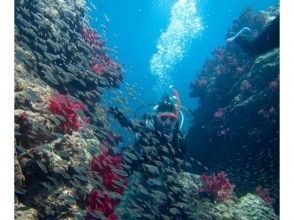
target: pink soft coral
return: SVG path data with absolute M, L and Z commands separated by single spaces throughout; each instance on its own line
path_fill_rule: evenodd
M 226 113 L 226 110 L 223 108 L 218 108 L 217 110 L 213 115 L 214 119 L 219 120 L 224 118 Z
M 82 35 L 85 41 L 89 44 L 94 48 L 103 47 L 105 46 L 105 44 L 100 38 L 98 34 L 95 30 L 90 28 L 91 27 L 83 26 L 82 31 Z
M 84 121 L 79 121 L 78 115 L 77 112 L 79 110 L 84 110 L 85 106 L 82 102 L 78 101 L 73 101 L 69 96 L 60 94 L 55 94 L 49 101 L 49 106 L 50 110 L 52 113 L 63 117 L 64 119 L 65 120 L 60 123 L 60 128 L 66 133 L 70 133 L 74 130 L 78 130 L 84 123 Z M 89 119 L 85 119 L 85 121 L 87 120 Z
M 83 26 L 82 29 L 82 36 L 85 42 L 89 44 L 92 48 L 93 56 L 90 66 L 92 72 L 105 78 L 108 82 L 104 83 L 105 87 L 106 86 L 118 87 L 121 82 L 123 78 L 123 70 L 122 65 L 118 64 L 115 60 L 111 59 L 106 48 L 105 43 L 95 30 L 87 26 Z
M 91 69 L 94 73 L 108 77 L 112 75 L 117 77 L 120 81 L 122 77 L 121 75 L 122 73 L 122 66 L 113 60 L 104 52 L 104 53 L 97 54 L 92 61 L 91 68 Z
M 231 196 L 235 187 L 235 185 L 230 183 L 229 180 L 224 172 L 219 172 L 221 173 L 210 175 L 204 175 L 200 176 L 200 180 L 202 181 L 203 185 L 200 189 L 199 191 L 207 194 L 212 197 L 216 198 L 222 201 L 226 201 L 226 200 L 230 199 Z

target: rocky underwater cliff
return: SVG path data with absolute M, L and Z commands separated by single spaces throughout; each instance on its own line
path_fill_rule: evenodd
M 103 38 L 94 30 L 90 27 L 85 14 L 87 9 L 85 1 L 65 1 L 61 0 L 43 1 L 27 1 L 18 0 L 15 5 L 15 191 L 16 219 L 67 219 L 71 215 L 74 219 L 75 213 L 86 210 L 87 198 L 93 187 L 89 181 L 91 173 L 89 164 L 94 156 L 99 155 L 103 145 L 109 145 L 114 146 L 117 142 L 116 136 L 110 128 L 107 114 L 104 108 L 97 103 L 104 91 L 113 87 L 118 87 L 123 78 L 123 69 L 121 65 L 110 57 Z
M 174 184 L 170 190 L 179 192 L 181 196 L 175 200 L 168 216 L 162 215 L 161 210 L 156 209 L 160 196 L 164 202 L 166 195 L 157 190 L 149 195 L 155 202 L 151 204 L 135 200 L 127 196 L 134 188 L 138 197 L 150 190 L 141 185 L 132 184 L 122 169 L 124 159 L 116 147 L 121 140 L 120 136 L 111 129 L 107 108 L 100 103 L 100 98 L 106 90 L 119 87 L 123 80 L 124 69 L 120 63 L 111 57 L 110 53 L 102 36 L 90 26 L 86 14 L 89 9 L 84 0 L 69 1 L 65 0 L 16 0 L 15 5 L 15 219 L 180 219 L 178 210 L 184 210 L 188 219 L 278 219 L 263 188 L 259 188 L 263 198 L 254 193 L 243 194 L 241 198 L 233 191 L 241 185 L 234 173 L 224 167 L 225 155 L 221 161 L 210 156 L 221 164 L 215 172 L 223 170 L 230 174 L 220 173 L 216 175 L 198 175 L 185 172 L 175 173 Z M 278 68 L 279 50 L 277 49 L 250 61 L 248 65 L 235 74 L 228 73 L 215 76 L 211 71 L 204 72 L 199 79 L 207 81 L 200 91 L 193 87 L 193 95 L 201 96 L 202 106 L 196 114 L 195 123 L 191 131 L 197 134 L 189 137 L 189 142 L 199 146 L 202 152 L 211 148 L 215 152 L 236 152 L 249 154 L 244 167 L 256 162 L 256 157 L 262 159 L 269 167 L 262 177 L 277 180 L 275 170 L 278 162 L 271 155 L 278 152 Z M 213 113 L 219 109 L 225 109 L 224 117 L 213 118 Z M 235 135 L 247 135 L 242 142 L 236 140 Z M 197 152 L 198 160 L 205 159 L 206 155 Z M 221 81 L 231 82 L 225 85 L 230 89 L 221 88 Z M 257 183 L 272 189 L 264 183 L 267 179 L 262 179 Z M 224 48 L 217 53 L 226 53 Z M 211 105 L 210 99 L 217 100 Z M 242 86 L 248 82 L 251 86 Z M 268 156 L 264 158 L 264 150 Z M 254 167 L 258 171 L 262 168 Z
M 196 79 L 191 84 L 191 96 L 200 98 L 200 108 L 194 112 L 194 122 L 187 136 L 188 148 L 188 153 L 196 158 L 212 172 L 224 171 L 229 174 L 230 178 L 237 186 L 235 190 L 238 195 L 243 195 L 248 192 L 256 192 L 256 187 L 262 186 L 268 189 L 272 197 L 277 198 L 274 207 L 278 212 L 279 184 L 279 48 L 275 48 L 255 56 L 250 55 L 243 50 L 235 42 L 228 42 L 225 46 L 215 49 L 211 57 L 206 62 Z M 256 13 L 248 7 L 239 18 L 235 20 L 226 37 L 227 39 L 233 36 L 244 27 L 249 27 L 256 38 L 262 31 L 279 13 L 279 8 L 271 8 Z M 190 171 L 200 173 L 206 172 L 203 168 L 195 166 Z

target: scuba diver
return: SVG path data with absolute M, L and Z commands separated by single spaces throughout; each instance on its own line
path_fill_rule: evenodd
M 245 27 L 240 30 L 236 35 L 228 39 L 227 38 L 227 43 L 234 42 L 250 55 L 255 56 L 257 56 L 267 52 L 275 48 L 279 48 L 279 36 L 280 22 L 279 15 L 277 15 L 275 19 L 271 21 L 271 22 L 254 40 L 250 39 L 250 35 L 253 33 L 249 27 Z
M 137 121 L 128 119 L 118 108 L 114 107 L 109 108 L 108 112 L 119 122 L 121 126 L 129 129 L 136 134 L 135 142 L 132 147 L 127 147 L 123 150 L 123 154 L 125 166 L 124 167 L 129 176 L 135 172 L 140 174 L 140 184 L 148 190 L 158 190 L 167 195 L 165 202 L 161 204 L 157 210 L 160 210 L 160 214 L 171 215 L 169 211 L 173 204 L 179 200 L 180 196 L 175 191 L 171 190 L 173 187 L 177 186 L 177 174 L 182 171 L 184 164 L 183 159 L 185 152 L 185 143 L 181 128 L 183 124 L 184 117 L 181 108 L 180 98 L 178 92 L 174 89 L 173 91 L 174 95 L 170 97 L 166 95 L 163 98 L 158 104 L 153 107 L 154 114 L 144 114 L 143 120 Z M 170 219 L 186 219 L 186 214 L 181 211 L 176 215 L 172 215 Z M 149 196 L 145 194 L 146 195 L 134 196 L 134 200 L 142 197 L 147 201 Z M 158 182 L 154 185 L 150 184 L 152 182 Z M 163 219 L 160 216 L 156 219 Z M 150 210 L 145 210 L 147 214 Z
M 109 108 L 108 112 L 116 119 L 117 119 L 121 126 L 129 129 L 136 134 L 136 138 L 134 144 L 130 150 L 136 154 L 142 159 L 141 162 L 146 162 L 154 164 L 154 161 L 149 161 L 147 157 L 146 159 L 147 153 L 149 147 L 156 151 L 159 156 L 171 156 L 168 154 L 172 154 L 174 158 L 182 159 L 184 155 L 185 151 L 184 137 L 180 130 L 182 126 L 183 122 L 183 114 L 181 111 L 181 106 L 179 97 L 178 92 L 174 89 L 174 96 L 170 97 L 166 95 L 163 97 L 162 101 L 153 107 L 154 113 L 150 115 L 145 113 L 142 120 L 138 121 L 133 121 L 127 118 L 117 107 L 113 107 Z M 136 170 L 139 166 L 135 165 L 131 167 Z

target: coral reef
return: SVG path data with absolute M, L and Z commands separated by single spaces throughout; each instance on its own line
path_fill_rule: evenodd
M 85 105 L 81 102 L 77 101 L 73 101 L 69 96 L 58 94 L 57 94 L 52 97 L 51 97 L 49 101 L 49 105 L 50 111 L 54 114 L 55 114 L 64 118 L 62 122 L 61 122 L 59 126 L 62 131 L 66 133 L 70 133 L 73 130 L 78 130 L 83 124 L 86 120 L 85 118 L 82 122 L 80 120 L 79 122 L 77 111 L 79 110 L 81 111 L 85 109 Z
M 257 196 L 248 193 L 247 195 L 241 198 L 239 203 L 238 206 L 238 211 L 241 215 L 245 216 L 240 219 L 259 219 L 263 220 L 270 219 L 278 219 L 278 218 L 274 213 L 272 207 L 269 206 Z
M 211 178 L 187 173 L 178 173 L 174 165 L 185 164 L 182 159 L 172 163 L 167 156 L 153 160 L 154 164 L 144 164 L 143 169 L 144 175 L 150 177 L 143 185 L 140 181 L 129 186 L 129 180 L 124 168 L 123 159 L 130 159 L 137 156 L 130 153 L 124 158 L 116 152 L 115 146 L 123 140 L 121 136 L 112 131 L 106 110 L 103 105 L 99 104 L 102 93 L 109 88 L 118 87 L 123 79 L 123 66 L 111 57 L 105 41 L 100 34 L 90 27 L 85 16 L 87 7 L 84 0 L 67 1 L 61 0 L 38 1 L 34 0 L 15 1 L 15 18 L 15 219 L 116 219 L 127 214 L 148 219 L 160 218 L 167 219 L 167 213 L 179 217 L 183 211 L 193 219 L 246 219 L 248 215 L 252 219 L 277 219 L 271 207 L 259 197 L 251 194 L 239 199 L 232 192 L 233 187 L 222 173 L 218 176 L 222 181 L 216 184 L 221 187 L 212 193 L 220 200 L 212 200 L 202 196 L 200 191 L 213 192 L 206 184 Z M 260 100 L 259 109 L 249 112 L 259 119 L 259 123 L 266 121 L 266 127 L 278 125 L 278 105 L 267 105 L 262 102 L 265 95 L 270 100 L 274 100 L 278 97 L 279 83 L 277 72 L 278 60 L 278 49 L 255 60 L 247 58 L 239 49 L 237 56 L 231 49 L 220 48 L 214 52 L 216 59 L 206 65 L 206 69 L 193 85 L 192 95 L 202 95 L 204 108 L 217 95 L 216 103 L 208 108 L 203 118 L 210 121 L 204 124 L 211 134 L 217 134 L 217 144 L 222 151 L 227 144 L 221 140 L 229 140 L 237 146 L 233 139 L 239 125 L 232 126 L 231 120 L 236 121 L 236 117 L 256 100 Z M 252 140 L 251 147 L 261 147 L 253 142 L 258 139 L 262 143 L 265 135 L 258 126 L 243 129 Z M 222 95 L 220 84 L 227 80 L 233 89 Z M 253 18 L 259 20 L 253 28 L 257 33 L 266 21 L 263 16 Z M 171 146 L 161 149 L 167 152 L 176 152 Z M 248 10 L 244 15 L 247 20 L 252 16 Z M 167 201 L 172 205 L 167 210 L 163 210 Z M 157 141 L 150 138 L 145 138 L 148 144 Z M 165 171 L 164 180 L 154 174 L 160 174 Z M 243 24 L 236 22 L 233 32 Z M 231 175 L 221 164 L 217 170 L 224 170 Z M 140 196 L 135 198 L 131 194 L 132 190 Z M 231 179 L 237 185 L 238 179 Z M 266 82 L 258 77 L 266 77 Z M 270 144 L 276 144 L 277 140 L 273 140 Z M 143 210 L 137 203 L 143 204 Z M 156 149 L 152 149 L 152 153 L 156 153 Z M 144 188 L 146 184 L 153 186 Z M 256 213 L 249 213 L 254 209 Z
M 24 205 L 20 203 L 16 203 L 15 206 L 15 219 L 18 220 L 37 220 L 38 218 L 38 214 L 37 210 L 33 209 L 34 208 L 29 208 Z
M 196 159 L 206 166 L 212 172 L 218 172 L 222 170 L 229 174 L 230 178 L 237 186 L 236 193 L 240 194 L 248 192 L 254 192 L 256 186 L 261 185 L 267 188 L 272 192 L 272 196 L 277 199 L 279 195 L 279 91 L 279 47 L 257 57 L 250 56 L 241 50 L 236 44 L 231 43 L 216 49 L 203 67 L 196 79 L 191 85 L 191 96 L 200 98 L 201 105 L 194 114 L 194 122 L 187 137 L 188 155 L 197 155 Z M 266 24 L 274 18 L 279 12 L 279 8 L 271 8 L 267 10 L 255 13 L 250 9 L 245 10 L 241 16 L 235 20 L 226 37 L 234 36 L 242 27 L 246 26 L 253 30 L 253 35 L 257 36 Z M 194 172 L 200 173 L 204 172 L 202 167 L 196 165 L 191 168 Z M 278 212 L 278 203 L 273 206 Z
M 270 219 L 274 220 L 278 219 L 272 207 L 270 206 L 257 196 L 249 193 L 247 195 L 240 197 L 233 195 L 228 199 L 225 202 L 220 200 L 211 200 L 201 196 L 201 187 L 203 186 L 201 176 L 192 174 L 190 173 L 184 172 L 179 174 L 178 181 L 180 185 L 182 197 L 180 200 L 182 200 L 182 208 L 184 208 L 189 215 L 189 219 L 202 219 L 231 220 L 236 219 L 240 220 L 251 219 L 259 219 L 263 220 Z
M 90 165 L 92 158 L 99 155 L 106 144 L 110 148 L 118 143 L 121 139 L 111 130 L 106 110 L 102 107 L 95 105 L 104 91 L 114 86 L 118 87 L 123 78 L 123 71 L 122 66 L 112 59 L 105 44 L 92 44 L 97 38 L 104 42 L 87 23 L 85 0 L 67 1 L 60 0 L 40 1 L 32 1 L 24 0 L 16 2 L 15 9 L 16 14 L 15 21 L 15 199 L 15 219 L 69 219 L 86 218 L 87 199 L 93 188 L 96 188 L 104 182 L 92 176 Z M 98 53 L 108 61 L 104 65 L 106 74 L 101 75 L 97 74 L 91 70 L 91 63 Z
M 105 44 L 101 38 L 96 31 L 87 26 L 83 26 L 82 31 L 82 35 L 84 39 L 92 48 L 93 52 L 92 59 L 90 63 L 91 69 L 91 71 L 98 75 L 102 76 L 104 79 L 108 81 L 109 85 L 113 86 L 114 87 L 118 87 L 122 80 L 123 76 L 122 74 L 123 72 L 122 66 L 109 57 L 109 56 L 106 49 Z
M 116 155 L 114 156 L 110 155 L 109 151 L 105 146 L 100 155 L 92 159 L 90 166 L 93 173 L 94 177 L 101 177 L 103 186 L 111 193 L 111 197 L 107 194 L 101 191 L 94 190 L 90 193 L 88 201 L 88 207 L 89 214 L 88 219 L 98 219 L 92 213 L 99 212 L 109 219 L 118 219 L 117 215 L 115 212 L 115 208 L 119 205 L 121 196 L 124 194 L 124 191 L 127 186 L 128 180 L 127 181 L 128 174 L 123 174 L 122 165 L 123 157 L 120 155 Z
M 230 183 L 229 180 L 224 172 L 221 172 L 216 174 L 210 175 L 204 175 L 200 176 L 200 178 L 203 184 L 199 191 L 207 194 L 208 195 L 218 199 L 222 201 L 226 201 L 226 200 L 230 199 L 231 195 L 232 194 L 235 187 L 235 185 Z
M 123 157 L 120 155 L 111 156 L 108 152 L 104 150 L 103 153 L 98 156 L 93 158 L 91 162 L 91 169 L 94 174 L 98 174 L 102 177 L 104 186 L 109 190 L 123 195 L 124 187 L 121 185 L 126 186 L 127 184 L 127 175 L 122 175 L 122 165 Z M 119 185 L 117 184 L 122 183 Z

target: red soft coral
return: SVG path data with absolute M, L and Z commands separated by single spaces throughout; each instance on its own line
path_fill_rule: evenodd
M 49 106 L 50 110 L 52 113 L 63 117 L 64 119 L 65 120 L 60 123 L 60 128 L 66 133 L 70 133 L 74 130 L 78 130 L 83 125 L 83 121 L 79 121 L 79 120 L 77 112 L 79 110 L 84 110 L 85 106 L 82 102 L 78 101 L 73 101 L 69 96 L 60 94 L 55 94 L 49 101 Z
M 203 185 L 200 189 L 199 191 L 207 194 L 212 197 L 216 198 L 222 201 L 226 201 L 226 200 L 230 199 L 231 196 L 235 187 L 235 185 L 230 183 L 229 180 L 224 172 L 219 172 L 221 173 L 210 175 L 204 175 L 200 176 L 200 180 L 202 181 Z
M 99 212 L 109 219 L 109 220 L 113 220 L 118 219 L 118 218 L 114 211 L 115 207 L 119 204 L 118 202 L 111 198 L 106 194 L 100 192 L 96 190 L 94 190 L 90 193 L 88 203 L 88 211 L 89 213 L 88 220 L 92 220 L 96 219 L 95 217 L 91 215 L 91 213 L 98 212 Z
M 108 151 L 104 151 L 102 154 L 92 159 L 91 164 L 91 169 L 95 174 L 95 172 L 98 174 L 102 177 L 104 186 L 109 190 L 112 191 L 122 194 L 124 190 L 124 187 L 120 186 L 117 185 L 116 182 L 120 182 L 124 184 L 125 186 L 127 183 L 127 176 L 123 176 L 114 171 L 113 169 L 117 169 L 118 170 L 122 169 L 122 161 L 123 159 L 121 155 L 112 156 L 108 154 Z
M 110 155 L 108 150 L 105 148 L 100 155 L 93 158 L 90 165 L 92 171 L 94 175 L 98 175 L 102 177 L 103 184 L 107 190 L 111 192 L 115 192 L 121 195 L 124 193 L 125 186 L 127 185 L 127 176 L 120 175 L 118 171 L 122 169 L 122 165 L 123 159 L 121 155 Z M 106 217 L 110 220 L 116 220 L 119 218 L 116 214 L 114 208 L 120 203 L 120 199 L 116 198 L 109 198 L 108 194 L 97 192 L 99 191 L 95 190 L 90 193 L 89 200 L 88 209 L 90 214 L 95 211 L 101 212 Z M 95 219 L 92 215 L 88 219 L 94 220 Z M 119 185 L 116 183 L 121 183 Z M 116 169 L 116 171 L 113 170 Z

